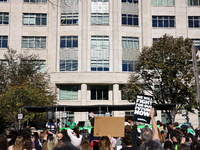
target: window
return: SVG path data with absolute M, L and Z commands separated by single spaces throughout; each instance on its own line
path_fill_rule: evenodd
M 188 6 L 200 6 L 200 0 L 188 0 Z
M 139 25 L 138 20 L 138 15 L 132 15 L 126 14 L 122 14 L 122 25 L 129 25 L 138 26 Z
M 92 13 L 91 16 L 91 24 L 109 24 L 109 14 L 107 13 Z
M 159 38 L 153 38 L 153 43 L 157 41 Z
M 109 71 L 109 60 L 91 60 L 91 71 Z
M 0 2 L 9 2 L 9 0 L 0 0 Z
M 8 42 L 8 36 L 0 36 L 0 48 L 7 48 Z
M 91 100 L 108 100 L 108 95 L 109 87 L 107 86 L 102 86 L 98 85 L 100 86 L 96 85 L 91 85 Z
M 200 49 L 200 39 L 192 39 L 194 46 L 198 48 L 199 51 Z
M 128 116 L 133 116 L 134 114 L 134 112 L 132 111 L 125 111 L 125 115 Z
M 125 49 L 134 49 L 132 48 L 136 49 L 139 49 L 139 38 L 133 37 L 122 37 L 122 48 Z
M 126 85 L 122 85 L 120 86 L 121 96 L 121 100 L 127 100 L 125 96 L 125 94 L 123 90 L 123 89 L 125 86 Z
M 122 0 L 122 2 L 129 3 L 138 3 L 138 0 Z
M 46 25 L 47 23 L 47 15 L 45 14 L 23 14 L 23 25 Z
M 132 61 L 122 60 L 122 71 L 133 71 L 134 69 L 134 63 L 136 62 Z
M 9 13 L 0 13 L 0 24 L 9 24 Z
M 200 16 L 189 16 L 188 19 L 188 24 L 189 28 L 199 28 L 200 26 Z
M 60 85 L 60 100 L 78 100 L 78 85 Z
M 46 61 L 44 60 L 38 60 L 34 61 L 34 62 L 37 68 L 39 68 L 39 72 L 44 73 L 45 71 L 45 67 Z
M 77 71 L 78 69 L 78 60 L 60 60 L 60 71 Z
M 133 37 L 122 37 L 122 71 L 131 71 L 135 70 L 134 67 L 136 61 L 135 60 L 137 59 L 135 59 L 138 54 L 139 50 L 139 38 Z
M 175 27 L 175 17 L 173 16 L 152 16 L 152 27 L 168 27 L 172 28 Z
M 62 38 L 61 36 L 60 43 L 61 52 L 60 61 L 60 71 L 77 71 L 78 69 L 78 36 L 63 36 Z
M 23 37 L 22 40 L 22 48 L 26 48 L 41 49 L 45 49 L 46 47 L 46 37 Z
M 138 17 L 139 13 L 138 8 L 138 0 L 123 0 L 121 1 L 122 3 L 122 25 L 138 26 L 139 24 Z
M 91 24 L 107 25 L 109 24 L 109 0 L 92 0 L 91 3 L 92 1 L 91 6 Z
M 78 24 L 78 13 L 62 13 L 61 16 L 61 25 L 66 25 L 69 24 L 67 25 L 72 24 Z
M 65 48 L 65 47 L 69 48 L 74 47 L 78 47 L 78 36 L 62 36 L 61 39 L 60 44 L 60 48 Z
M 0 64 L 2 68 L 2 69 L 6 69 L 7 67 L 7 61 L 5 60 L 0 60 Z M 0 89 L 2 90 L 1 87 Z
M 24 0 L 24 2 L 31 3 L 47 3 L 47 0 Z
M 174 0 L 152 0 L 152 5 L 163 6 L 173 6 L 174 4 Z
M 91 71 L 109 71 L 109 37 L 107 36 L 92 36 L 91 39 Z

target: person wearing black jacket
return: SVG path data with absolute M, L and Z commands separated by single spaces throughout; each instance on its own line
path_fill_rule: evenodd
M 137 140 L 136 141 L 137 137 L 137 136 L 139 136 L 139 134 L 135 126 L 134 127 L 133 125 L 131 130 L 131 126 L 127 125 L 125 127 L 125 136 L 130 136 L 132 140 L 132 144 L 136 146 L 137 148 L 137 142 L 136 144 Z

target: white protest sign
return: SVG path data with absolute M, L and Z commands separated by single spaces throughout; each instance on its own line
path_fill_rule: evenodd
M 148 123 L 150 123 L 150 108 L 152 108 L 153 98 L 152 96 L 142 95 L 137 95 L 137 97 L 135 107 L 133 118 L 133 121 L 143 122 Z

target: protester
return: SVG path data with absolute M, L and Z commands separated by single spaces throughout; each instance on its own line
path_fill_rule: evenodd
M 67 133 L 69 136 L 71 140 L 71 143 L 76 147 L 81 144 L 82 136 L 77 128 L 72 129 L 74 130 L 70 129 L 67 129 Z
M 120 150 L 136 150 L 137 148 L 132 142 L 132 140 L 131 136 L 125 136 L 123 139 L 123 145 L 124 147 Z
M 0 150 L 7 150 L 7 149 L 9 145 L 7 139 L 8 138 L 4 135 L 0 134 Z
M 32 142 L 30 138 L 28 138 L 24 139 L 24 141 L 23 150 L 32 150 Z
M 66 127 L 70 127 L 73 128 L 77 125 L 73 122 L 72 118 L 69 118 L 68 122 L 67 123 Z
M 66 141 L 71 142 L 71 140 L 67 133 L 68 132 L 64 129 L 62 129 L 61 132 L 66 139 Z
M 162 145 L 164 141 L 161 134 L 159 129 L 157 127 L 159 138 L 159 139 L 161 143 L 161 145 Z
M 56 135 L 54 135 L 50 137 L 47 141 L 47 150 L 54 150 L 52 149 L 58 146 L 58 141 L 56 137 Z
M 35 132 L 33 138 L 34 136 L 34 147 L 32 148 L 35 148 L 37 150 L 41 150 L 42 148 L 42 144 L 39 137 L 37 132 Z
M 9 146 L 8 149 L 9 150 L 22 150 L 23 146 L 23 141 L 24 143 L 23 138 L 22 136 L 17 136 L 16 140 L 15 141 L 14 145 Z
M 91 145 L 90 147 L 89 133 L 83 133 L 82 138 L 81 144 L 77 147 L 81 150 L 92 150 Z
M 149 140 L 145 142 L 141 145 L 140 146 L 138 149 L 139 150 L 163 150 L 163 149 L 160 144 L 156 141 L 154 140 L 155 141 L 151 140 Z
M 59 130 L 56 135 L 58 142 L 58 147 L 60 147 L 67 144 L 68 142 L 69 144 L 69 140 L 67 140 L 67 138 L 63 135 L 61 131 Z
M 89 136 L 90 140 L 90 144 L 93 140 L 100 140 L 98 139 L 100 138 L 95 136 L 94 138 L 94 128 L 92 128 L 90 134 L 90 138 Z
M 18 135 L 18 133 L 12 130 L 11 133 L 11 140 L 9 142 L 9 146 L 14 145 L 16 139 Z
M 46 123 L 46 128 L 50 131 L 55 133 L 56 127 L 56 123 L 51 119 L 50 118 L 49 122 Z
M 134 126 L 133 125 L 131 130 L 131 126 L 127 125 L 125 127 L 125 135 L 131 136 L 132 140 L 132 144 L 137 147 L 137 140 L 136 140 L 139 135 L 139 134 L 136 127 Z
M 59 125 L 60 121 L 60 119 L 57 119 L 56 124 L 56 131 L 59 131 L 60 129 Z
M 42 146 L 42 150 L 48 150 L 47 147 L 47 143 L 49 139 L 53 136 L 52 134 L 48 134 L 46 141 L 44 142 Z
M 107 137 L 109 136 L 102 136 L 101 138 L 100 136 L 99 143 L 99 150 L 114 150 L 112 146 L 109 138 Z
M 191 150 L 189 146 L 186 144 L 179 144 L 178 146 L 178 150 Z
M 68 144 L 61 146 L 63 147 L 57 147 L 52 150 L 79 150 L 79 149 L 70 143 L 66 143 Z
M 164 142 L 164 150 L 175 150 L 174 146 L 171 141 L 168 140 Z
M 8 143 L 11 139 L 11 134 L 10 130 L 6 130 L 6 135 Z
M 93 117 L 89 117 L 89 119 L 85 121 L 84 126 L 87 127 L 91 127 L 92 125 L 91 126 L 92 118 Z

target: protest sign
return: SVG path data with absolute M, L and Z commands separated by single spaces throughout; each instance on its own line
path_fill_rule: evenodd
M 150 108 L 152 108 L 153 98 L 152 96 L 142 95 L 137 95 L 137 97 L 135 107 L 133 118 L 133 121 L 143 122 L 148 123 L 150 123 Z
M 109 117 L 95 116 L 94 121 L 94 136 L 97 137 L 106 136 L 110 135 L 112 137 L 124 137 L 124 124 L 125 118 L 123 117 Z

